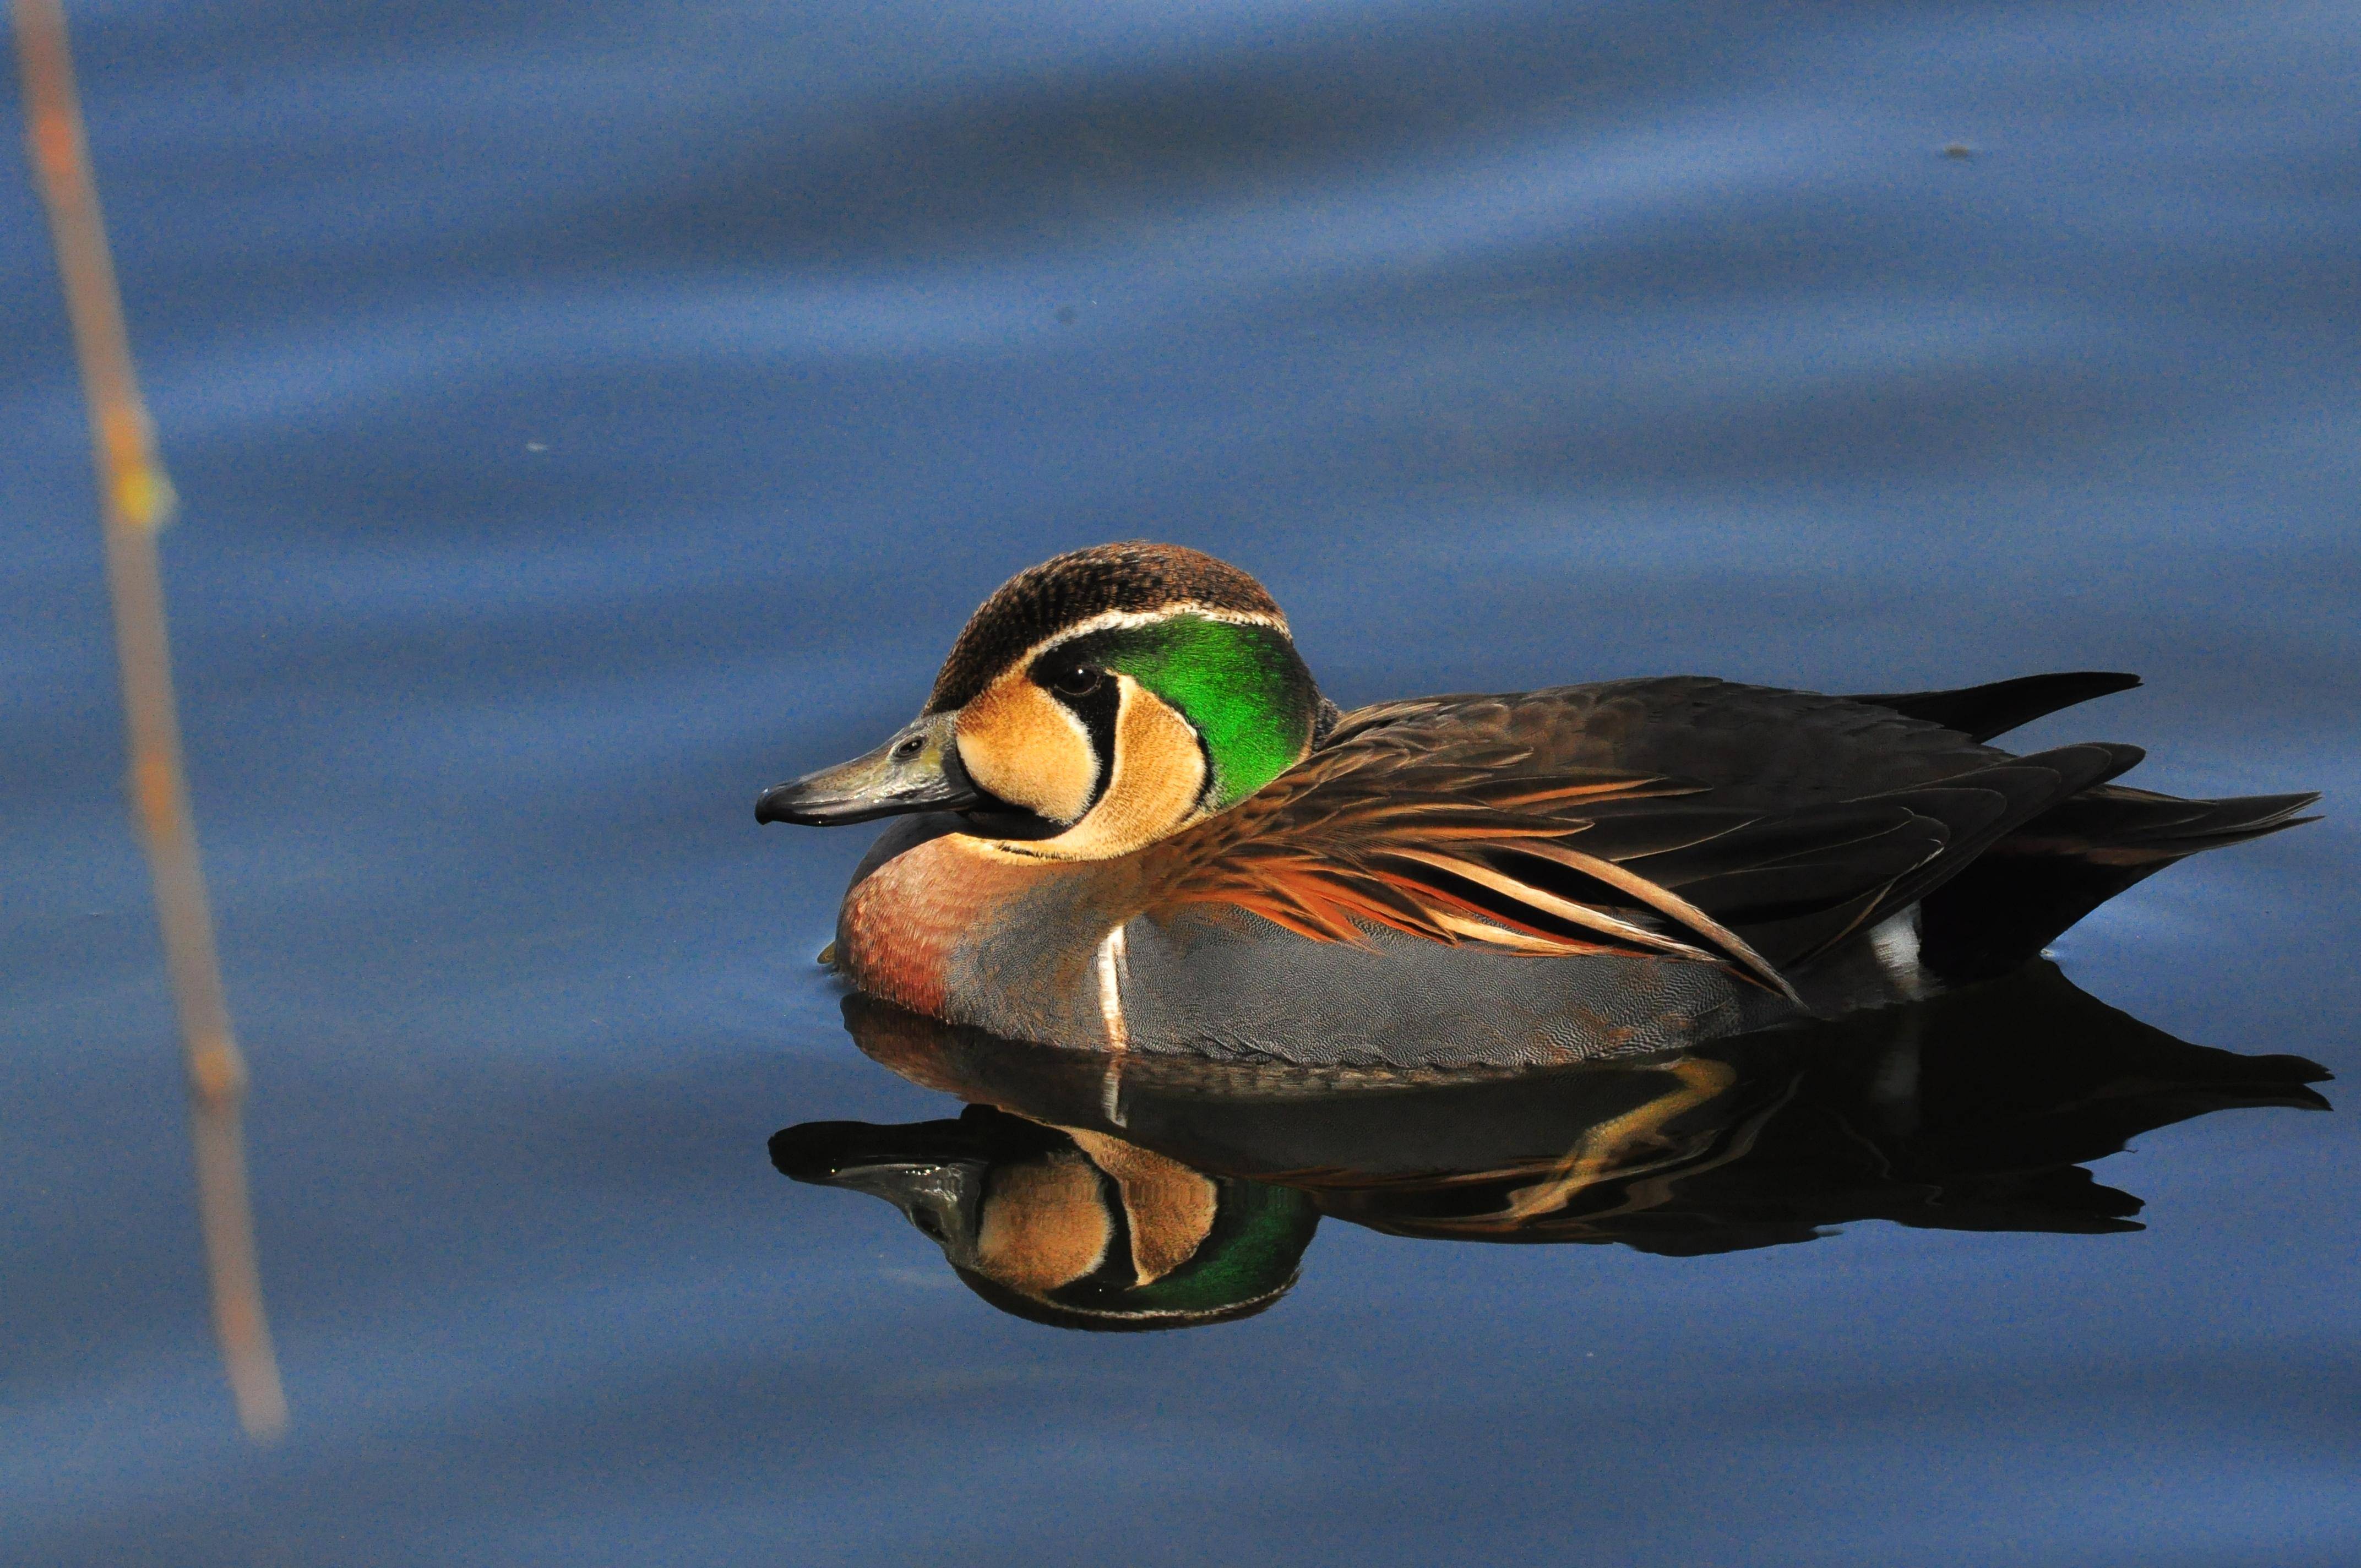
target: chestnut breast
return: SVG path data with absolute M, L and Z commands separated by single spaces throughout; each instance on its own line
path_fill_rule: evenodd
M 1040 858 L 986 839 L 953 833 L 927 839 L 879 864 L 850 890 L 839 916 L 836 965 L 861 989 L 911 1010 L 1022 1037 L 1051 1040 L 1096 1039 L 1098 1010 L 1093 959 L 1106 931 L 1137 913 L 1127 868 L 1111 861 L 1074 862 Z

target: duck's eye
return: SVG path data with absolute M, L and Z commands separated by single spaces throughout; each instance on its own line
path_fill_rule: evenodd
M 1103 671 L 1079 662 L 1055 665 L 1049 673 L 1048 683 L 1050 689 L 1060 696 L 1076 698 L 1086 696 L 1097 690 L 1104 678 Z
M 904 740 L 894 747 L 891 755 L 895 762 L 906 762 L 918 756 L 924 748 L 924 736 L 913 735 Z

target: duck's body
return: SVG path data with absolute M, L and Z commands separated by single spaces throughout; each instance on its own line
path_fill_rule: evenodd
M 1275 609 L 1250 578 L 1189 551 L 1116 545 L 1059 559 L 1004 587 L 964 632 L 925 716 L 873 756 L 770 793 L 762 816 L 818 822 L 949 806 L 890 832 L 862 865 L 840 911 L 833 962 L 861 989 L 936 1018 L 1075 1048 L 1397 1066 L 1539 1062 L 1680 1046 L 1797 1018 L 1901 1001 L 2013 967 L 2097 903 L 2180 856 L 2287 826 L 2310 795 L 2191 803 L 2108 785 L 2140 752 L 2094 742 L 2019 758 L 1983 743 L 2000 729 L 2134 681 L 2103 674 L 2038 677 L 1957 692 L 1842 698 L 1686 676 L 1389 703 L 1339 716 L 1318 701 Z

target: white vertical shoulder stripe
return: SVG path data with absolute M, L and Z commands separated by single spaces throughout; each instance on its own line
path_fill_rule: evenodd
M 1106 1028 L 1109 1049 L 1119 1051 L 1128 1048 L 1128 1031 L 1123 1005 L 1122 986 L 1127 975 L 1127 948 L 1125 927 L 1119 924 L 1111 928 L 1097 948 L 1097 970 L 1101 1014 Z
M 1915 904 L 1883 921 L 1869 933 L 1870 943 L 1877 959 L 1904 995 L 1915 1000 L 1925 993 L 1924 978 L 1919 960 L 1920 940 L 1917 926 L 1918 905 Z

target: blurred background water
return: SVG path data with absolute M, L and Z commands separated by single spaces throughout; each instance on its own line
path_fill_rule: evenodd
M 1140 534 L 1197 544 L 1260 575 L 1338 700 L 1685 670 L 1839 691 L 1951 685 L 2051 668 L 2132 668 L 2151 685 L 2024 734 L 2147 745 L 2136 783 L 2193 795 L 2324 788 L 2328 822 L 2176 869 L 2099 912 L 2059 949 L 2079 985 L 2176 1036 L 2355 1070 L 2356 694 L 2361 694 L 2361 13 L 2351 5 L 1404 3 L 185 5 L 125 0 L 71 7 L 95 159 L 146 380 L 187 513 L 166 543 L 195 795 L 244 1040 L 262 1257 L 297 1426 L 268 1453 L 237 1438 L 208 1342 L 169 1000 L 120 784 L 120 725 L 81 411 L 44 230 L 26 181 L 0 176 L 0 663 L 7 677 L 0 846 L 0 1562 L 37 1563 L 1356 1563 L 2331 1564 L 2361 1559 L 2361 1157 L 2348 1116 L 2238 1110 L 2147 1135 L 2099 1175 L 2147 1199 L 2147 1231 L 2117 1236 L 1960 1234 L 1862 1223 L 1811 1245 L 1691 1259 L 1597 1247 L 1454 1247 L 1331 1226 L 1293 1296 L 1251 1321 L 1160 1336 L 1067 1334 L 990 1311 L 882 1206 L 778 1178 L 763 1140 L 791 1121 L 946 1117 L 958 1109 L 862 1059 L 812 959 L 862 837 L 755 829 L 758 787 L 870 744 L 911 713 L 966 611 L 1008 573 L 1065 547 Z

